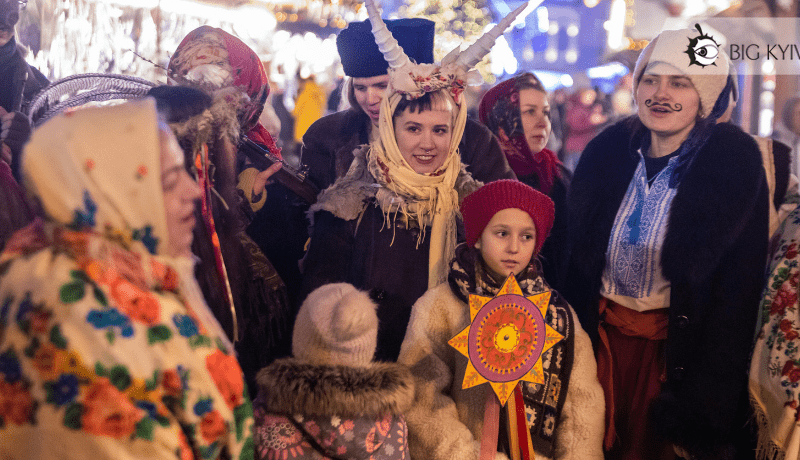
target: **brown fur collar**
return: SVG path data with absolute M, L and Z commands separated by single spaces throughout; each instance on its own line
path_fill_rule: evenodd
M 368 367 L 360 368 L 332 365 L 314 365 L 302 363 L 292 357 L 275 361 L 257 374 L 259 394 L 256 404 L 262 404 L 268 412 L 286 414 L 357 416 L 391 413 L 400 415 L 410 407 L 414 396 L 414 385 L 412 375 L 406 367 L 395 363 L 372 363 Z

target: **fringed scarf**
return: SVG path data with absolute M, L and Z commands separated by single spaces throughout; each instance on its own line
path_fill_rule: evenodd
M 376 192 L 377 202 L 384 214 L 388 223 L 399 215 L 406 219 L 418 222 L 421 229 L 418 244 L 425 240 L 426 226 L 430 225 L 430 256 L 428 268 L 429 289 L 447 280 L 448 261 L 453 259 L 456 243 L 456 220 L 459 202 L 455 187 L 460 171 L 460 156 L 458 148 L 466 123 L 466 105 L 451 100 L 457 112 L 452 129 L 448 156 L 440 169 L 430 174 L 418 174 L 406 162 L 398 147 L 394 132 L 393 117 L 395 109 L 404 96 L 398 92 L 382 100 L 379 123 L 379 140 L 371 144 L 368 156 L 368 169 L 381 188 Z
M 199 114 L 181 122 L 170 123 L 170 127 L 183 147 L 193 153 L 194 159 L 186 158 L 194 164 L 194 173 L 204 192 L 201 201 L 202 230 L 198 228 L 193 247 L 195 254 L 208 263 L 214 262 L 215 273 L 210 274 L 205 266 L 198 265 L 196 274 L 209 304 L 220 318 L 231 319 L 222 322 L 227 334 L 241 347 L 252 347 L 253 353 L 240 352 L 239 360 L 248 378 L 271 361 L 274 353 L 281 354 L 288 335 L 286 329 L 289 301 L 285 285 L 272 264 L 244 231 L 244 225 L 231 217 L 239 213 L 240 197 L 224 191 L 225 169 L 233 169 L 233 158 L 227 158 L 225 150 L 212 150 L 218 146 L 217 140 L 224 137 L 235 145 L 238 141 L 240 130 L 235 107 L 240 106 L 236 98 L 248 98 L 239 92 L 216 92 L 212 106 Z M 215 222 L 214 213 L 221 217 L 221 222 Z M 214 179 L 221 172 L 222 177 L 218 182 Z
M 514 406 L 511 398 L 501 413 L 501 420 L 505 420 L 508 427 L 506 431 L 507 438 L 499 440 L 500 450 L 508 450 L 510 459 L 531 458 L 522 448 L 527 442 L 517 428 L 522 417 L 526 419 L 533 451 L 554 459 L 555 447 L 555 428 L 558 424 L 566 397 L 574 356 L 574 325 L 566 303 L 554 290 L 545 321 L 565 338 L 542 356 L 545 378 L 544 386 L 521 381 L 521 390 L 514 393 L 523 397 L 519 407 Z M 456 255 L 450 266 L 448 281 L 454 294 L 467 305 L 470 294 L 495 297 L 505 280 L 497 281 L 488 272 L 478 250 L 462 244 L 456 248 Z M 538 260 L 534 259 L 516 278 L 525 297 L 551 290 L 540 274 L 541 269 Z
M 187 160 L 187 164 L 193 165 L 194 175 L 203 191 L 200 206 L 202 219 L 211 244 L 218 284 L 219 293 L 230 313 L 231 323 L 230 337 L 235 341 L 239 340 L 239 332 L 238 317 L 225 261 L 223 255 L 212 211 L 212 193 L 221 196 L 214 187 L 214 165 L 209 154 L 209 144 L 213 145 L 215 131 L 234 142 L 238 139 L 239 125 L 234 108 L 235 104 L 229 104 L 230 99 L 236 97 L 245 98 L 234 92 L 227 97 L 217 96 L 212 106 L 199 114 L 181 122 L 170 123 L 170 127 L 184 148 L 188 147 L 195 157 Z M 227 207 L 226 200 L 222 199 L 223 204 Z

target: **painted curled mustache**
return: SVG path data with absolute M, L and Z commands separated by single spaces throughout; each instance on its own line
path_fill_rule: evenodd
M 671 111 L 678 112 L 682 110 L 682 105 L 678 103 L 676 103 L 672 106 L 668 103 L 662 103 L 654 102 L 650 99 L 646 99 L 645 102 L 646 107 L 650 108 L 652 106 L 662 106 L 667 108 L 671 110 Z

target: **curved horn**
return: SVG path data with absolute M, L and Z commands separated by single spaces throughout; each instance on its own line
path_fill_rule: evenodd
M 529 7 L 529 2 L 525 2 L 509 14 L 494 27 L 482 36 L 459 55 L 456 64 L 462 66 L 466 69 L 470 69 L 478 63 L 491 49 L 496 41 L 513 22 L 520 13 Z M 533 1 L 536 6 L 542 3 L 542 0 Z
M 374 0 L 366 0 L 365 4 L 372 27 L 372 31 L 379 49 L 382 53 L 389 64 L 390 68 L 395 69 L 410 63 L 410 60 L 398 42 L 393 36 L 384 22 L 381 17 Z

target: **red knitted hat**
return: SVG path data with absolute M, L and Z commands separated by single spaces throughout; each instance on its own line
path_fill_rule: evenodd
M 528 213 L 532 220 L 536 229 L 536 244 L 535 253 L 539 253 L 546 238 L 552 228 L 554 217 L 554 203 L 548 196 L 519 181 L 506 179 L 489 183 L 466 197 L 463 201 L 461 208 L 466 235 L 466 241 L 469 247 L 473 247 L 492 217 L 499 211 L 510 208 L 518 208 Z

